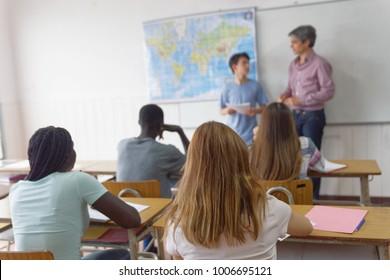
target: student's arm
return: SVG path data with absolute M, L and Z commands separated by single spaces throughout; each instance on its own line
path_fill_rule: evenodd
M 251 108 L 248 113 L 248 115 L 252 116 L 258 114 L 260 114 L 265 110 L 266 106 L 265 104 L 261 105 L 260 107 L 256 108 Z
M 111 193 L 107 191 L 98 199 L 92 205 L 94 208 L 110 218 L 113 221 L 120 226 L 127 229 L 131 228 L 135 228 L 139 226 L 141 221 L 138 211 L 133 207 L 127 204 L 123 201 Z
M 229 101 L 228 101 L 227 97 L 227 93 L 228 89 L 227 90 L 226 86 L 222 92 L 220 100 L 220 114 L 224 116 L 227 115 L 231 115 L 236 113 L 236 111 L 228 106 Z
M 173 260 L 183 260 L 183 258 L 182 257 L 178 255 L 174 255 L 173 257 L 172 255 Z
M 226 108 L 221 108 L 220 110 L 220 114 L 223 115 L 231 115 L 236 113 L 237 112 L 233 109 L 229 107 L 224 107 Z
M 179 134 L 180 138 L 184 148 L 185 152 L 186 153 L 187 153 L 189 144 L 190 143 L 183 130 L 180 126 L 174 125 L 164 124 L 162 127 L 163 131 L 176 132 Z
M 294 236 L 304 236 L 308 235 L 312 232 L 313 228 L 312 224 L 310 222 L 307 218 L 302 215 L 299 214 L 292 211 L 290 219 L 288 225 L 287 233 Z

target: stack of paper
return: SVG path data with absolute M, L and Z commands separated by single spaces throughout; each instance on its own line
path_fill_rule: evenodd
M 313 228 L 317 230 L 346 233 L 352 233 L 360 227 L 368 210 L 364 210 L 348 208 L 333 207 L 327 206 L 323 206 L 315 205 L 305 216 L 314 224 Z

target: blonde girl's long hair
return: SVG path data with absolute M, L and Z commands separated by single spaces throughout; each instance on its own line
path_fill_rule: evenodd
M 276 102 L 268 105 L 262 114 L 261 121 L 259 125 L 251 151 L 251 166 L 256 177 L 261 180 L 291 180 L 298 179 L 300 174 L 302 159 L 301 147 L 291 110 L 285 104 Z
M 245 234 L 248 233 L 253 239 L 257 238 L 261 229 L 266 203 L 264 191 L 252 174 L 249 164 L 249 154 L 248 149 L 243 140 L 230 128 L 222 123 L 214 122 L 206 122 L 196 129 L 190 144 L 182 178 L 178 183 L 178 191 L 175 199 L 167 213 L 167 227 L 172 223 L 175 232 L 179 224 L 185 237 L 190 243 L 208 248 L 219 248 L 221 235 L 226 238 L 228 246 L 233 246 L 245 242 Z

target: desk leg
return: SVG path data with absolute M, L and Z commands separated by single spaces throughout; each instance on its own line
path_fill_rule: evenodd
M 157 240 L 158 258 L 160 260 L 165 260 L 165 252 L 163 240 L 163 236 L 164 230 L 159 229 L 155 229 L 156 238 Z
M 131 260 L 138 260 L 138 253 L 137 240 L 135 232 L 133 229 L 128 229 L 129 246 L 131 258 Z
M 360 201 L 364 206 L 369 206 L 370 204 L 369 186 L 368 180 L 368 176 L 364 176 L 360 177 L 361 190 Z
M 381 260 L 389 260 L 389 245 L 387 244 L 385 245 L 378 245 L 377 247 L 380 261 Z

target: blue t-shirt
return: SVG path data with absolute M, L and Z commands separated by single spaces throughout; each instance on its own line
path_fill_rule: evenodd
M 262 88 L 259 83 L 253 80 L 249 79 L 243 84 L 238 84 L 234 82 L 228 83 L 222 93 L 220 101 L 220 108 L 226 108 L 230 104 L 237 104 L 250 103 L 251 108 L 256 108 L 257 104 L 262 105 L 266 104 L 268 100 L 264 93 Z M 244 114 L 236 113 L 232 115 L 229 115 L 227 125 L 237 132 L 237 133 L 245 142 L 248 146 L 252 144 L 253 138 L 253 128 L 257 126 L 257 122 L 256 115 L 252 116 Z

